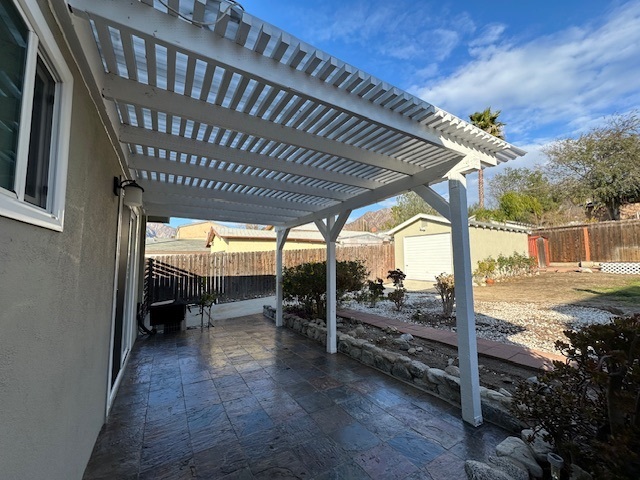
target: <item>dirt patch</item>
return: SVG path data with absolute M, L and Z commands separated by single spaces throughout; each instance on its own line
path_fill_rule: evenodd
M 410 357 L 431 367 L 438 368 L 443 370 L 450 365 L 459 366 L 457 349 L 438 342 L 426 340 L 416 337 L 409 342 L 411 348 L 417 350 L 411 354 L 393 341 L 400 338 L 400 333 L 387 333 L 377 327 L 354 320 L 344 318 L 338 324 L 338 331 L 356 336 L 389 351 Z M 480 355 L 479 363 L 480 382 L 482 386 L 496 390 L 502 388 L 513 393 L 518 382 L 540 373 L 535 369 L 531 369 L 486 357 Z M 449 320 L 438 319 L 443 322 L 449 322 Z
M 512 279 L 485 287 L 474 287 L 474 294 L 475 300 L 489 302 L 535 303 L 571 305 L 596 308 L 616 312 L 620 311 L 626 314 L 640 313 L 640 276 L 634 275 L 620 275 L 601 273 L 556 272 L 550 270 L 535 276 Z

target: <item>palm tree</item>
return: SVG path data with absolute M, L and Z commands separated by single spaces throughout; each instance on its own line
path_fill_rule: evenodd
M 503 127 L 506 125 L 502 122 L 498 121 L 498 116 L 500 115 L 501 111 L 492 112 L 490 106 L 483 111 L 474 113 L 469 116 L 470 122 L 475 126 L 500 139 L 504 139 Z M 478 173 L 479 203 L 479 208 L 484 208 L 484 177 L 482 167 Z

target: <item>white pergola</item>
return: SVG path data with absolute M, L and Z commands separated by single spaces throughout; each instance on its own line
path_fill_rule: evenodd
M 462 120 L 329 55 L 252 16 L 230 3 L 211 0 L 71 0 L 50 2 L 121 159 L 123 169 L 145 189 L 144 208 L 147 215 L 276 225 L 277 229 L 277 325 L 282 326 L 282 249 L 290 228 L 314 221 L 327 242 L 327 352 L 336 353 L 335 241 L 351 211 L 412 189 L 452 223 L 463 419 L 476 426 L 482 422 L 480 402 L 469 244 L 465 174 L 524 155 L 523 151 L 476 128 Z M 448 180 L 449 203 L 430 186 Z

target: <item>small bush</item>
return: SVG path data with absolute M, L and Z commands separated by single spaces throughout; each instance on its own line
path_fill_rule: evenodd
M 382 278 L 377 278 L 375 282 L 371 280 L 367 280 L 367 289 L 366 298 L 369 302 L 371 307 L 375 307 L 377 301 L 384 297 L 384 287 Z
M 395 290 L 387 295 L 388 299 L 394 303 L 397 311 L 401 311 L 403 307 L 406 302 L 406 290 L 403 283 L 406 276 L 400 269 L 397 269 L 388 271 L 387 279 L 391 279 L 393 283 Z
M 326 316 L 326 262 L 310 262 L 293 267 L 285 268 L 283 272 L 283 296 L 286 301 L 292 302 L 309 318 Z M 365 279 L 368 274 L 363 263 L 359 261 L 336 262 L 336 296 L 339 301 L 348 293 L 358 292 L 363 288 Z
M 478 267 L 473 273 L 474 279 L 476 283 L 480 284 L 486 279 L 494 279 L 498 278 L 502 279 L 534 274 L 537 269 L 537 259 L 517 252 L 515 252 L 510 256 L 505 256 L 501 254 L 495 260 L 490 256 L 482 260 L 478 261 Z
M 478 261 L 478 265 L 477 269 L 473 273 L 474 281 L 478 284 L 482 283 L 487 279 L 494 279 L 498 265 L 497 261 L 490 256 L 485 259 Z
M 569 342 L 558 341 L 555 346 L 567 359 L 566 363 L 554 361 L 555 370 L 540 375 L 538 383 L 523 382 L 519 385 L 513 397 L 512 411 L 515 416 L 535 427 L 543 429 L 547 432 L 543 438 L 552 443 L 567 465 L 575 464 L 593 473 L 595 478 L 608 479 L 640 479 L 640 315 L 626 318 L 614 318 L 611 323 L 604 325 L 590 325 L 578 331 L 564 331 Z
M 391 292 L 387 295 L 388 299 L 393 302 L 395 306 L 397 311 L 401 311 L 404 306 L 406 302 L 406 290 L 402 287 Z
M 452 316 L 455 299 L 455 294 L 454 275 L 443 273 L 436 277 L 436 289 L 440 295 L 443 309 L 443 314 L 446 318 L 450 318 Z

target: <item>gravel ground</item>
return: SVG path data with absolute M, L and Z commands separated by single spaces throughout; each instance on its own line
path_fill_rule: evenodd
M 542 351 L 557 353 L 554 346 L 556 340 L 566 339 L 562 331 L 591 324 L 608 322 L 613 315 L 607 311 L 580 306 L 531 303 L 487 302 L 475 301 L 476 317 L 476 329 L 478 337 L 510 344 L 515 344 Z M 396 319 L 410 323 L 424 324 L 436 328 L 455 330 L 454 321 L 439 318 L 442 309 L 439 295 L 430 293 L 409 293 L 407 302 L 402 311 L 398 312 L 390 301 L 380 301 L 374 308 L 353 301 L 345 302 L 344 307 Z M 422 320 L 416 321 L 415 314 L 419 309 Z

